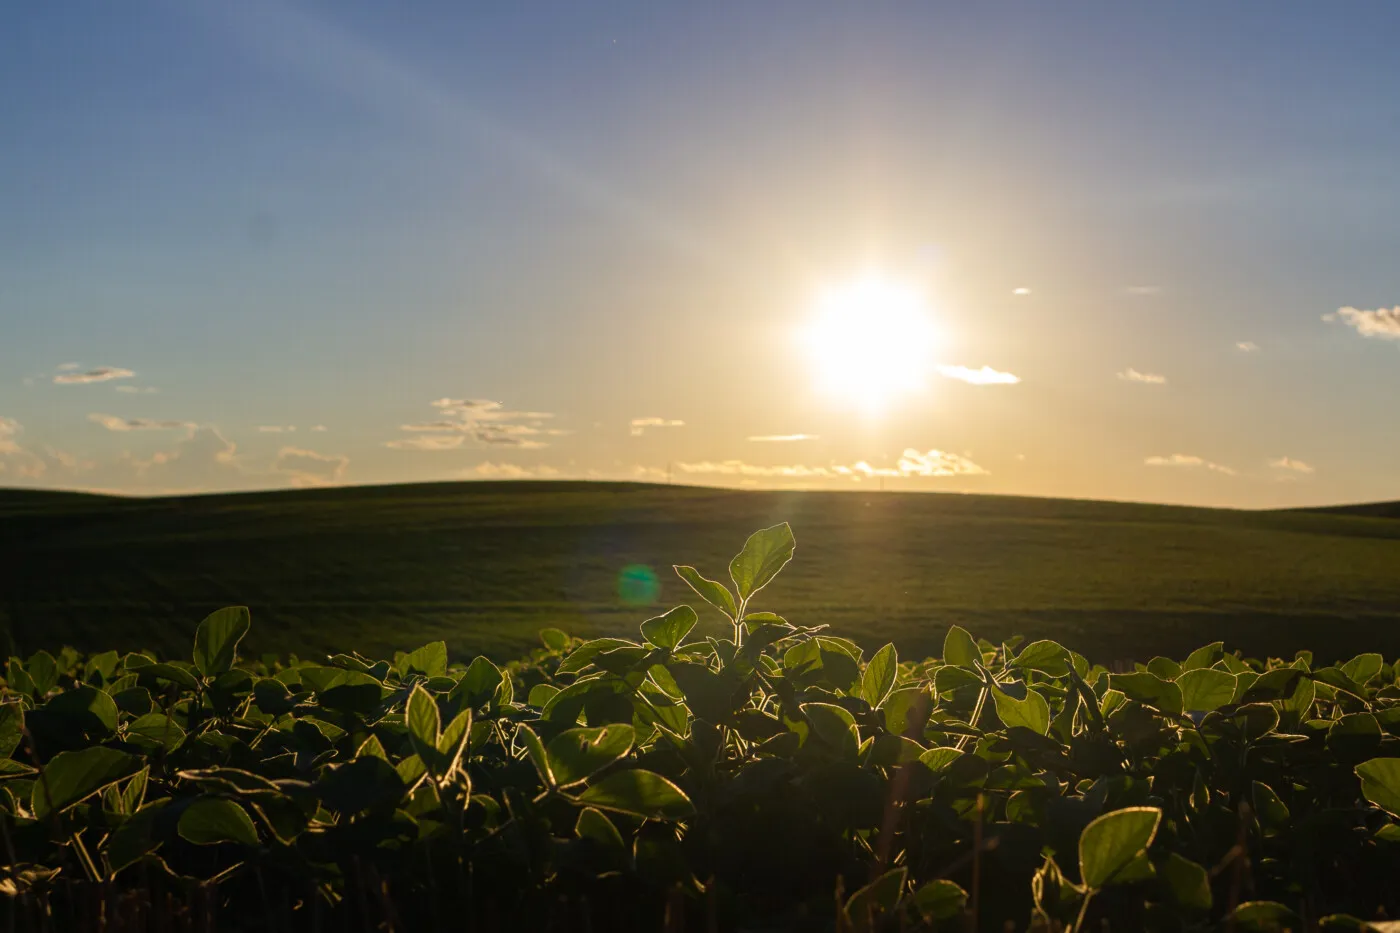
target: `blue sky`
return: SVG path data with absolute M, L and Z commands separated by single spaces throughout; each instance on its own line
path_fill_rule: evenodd
M 1400 497 L 1400 441 L 1393 405 L 1400 387 L 1400 179 L 1400 67 L 1390 46 L 1400 15 L 1394 5 L 1159 4 L 519 4 L 178 2 L 29 4 L 0 16 L 0 484 L 158 492 L 527 475 L 686 480 L 690 482 L 999 492 L 1259 506 Z M 917 387 L 862 406 L 825 391 L 800 341 L 822 289 L 873 274 L 919 293 L 939 338 Z M 964 381 L 985 366 L 1019 380 L 988 385 Z

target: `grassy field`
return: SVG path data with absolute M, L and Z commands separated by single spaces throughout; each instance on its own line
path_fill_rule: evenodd
M 1284 654 L 1307 647 L 1328 658 L 1369 650 L 1400 654 L 1400 523 L 1386 513 L 1245 512 L 1112 503 L 952 495 L 735 491 L 663 486 L 561 482 L 430 484 L 140 500 L 57 493 L 0 491 L 0 617 L 20 653 L 67 643 L 86 649 L 151 647 L 182 655 L 201 616 L 219 606 L 245 603 L 254 613 L 250 650 L 310 652 L 356 648 L 373 655 L 442 638 L 454 654 L 510 655 L 547 624 L 582 635 L 632 630 L 657 607 L 697 601 L 669 569 L 686 562 L 717 578 L 750 531 L 786 519 L 798 541 L 796 561 L 757 602 L 803 624 L 825 623 L 869 646 L 893 639 L 905 654 L 936 652 L 953 622 L 992 639 L 1015 634 L 1059 639 L 1102 661 L 1180 654 L 1217 638 L 1254 653 Z M 618 593 L 623 569 L 640 565 L 654 569 L 661 587 L 655 603 L 628 605 Z

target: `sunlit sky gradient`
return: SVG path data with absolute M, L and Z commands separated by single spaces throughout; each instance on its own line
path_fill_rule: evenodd
M 0 28 L 0 484 L 157 492 L 534 475 L 839 488 L 947 490 L 1261 506 L 1400 497 L 1400 294 L 1400 7 L 1390 4 L 507 4 L 336 2 L 71 2 L 7 7 Z M 826 392 L 801 341 L 823 292 L 871 273 L 920 294 L 938 344 L 916 386 L 871 407 Z

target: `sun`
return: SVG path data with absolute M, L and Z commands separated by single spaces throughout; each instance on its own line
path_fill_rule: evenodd
M 924 389 L 938 336 L 923 296 L 917 289 L 876 275 L 869 275 L 822 291 L 815 300 L 812 319 L 802 332 L 801 340 L 813 366 L 820 389 L 838 399 L 871 413 L 887 408 L 896 397 Z

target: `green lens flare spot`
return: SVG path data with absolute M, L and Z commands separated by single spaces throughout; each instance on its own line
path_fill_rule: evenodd
M 646 565 L 635 564 L 625 567 L 619 574 L 617 588 L 620 599 L 629 606 L 636 606 L 650 604 L 656 602 L 660 594 L 660 582 L 654 571 Z

